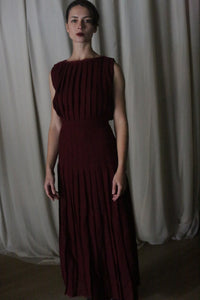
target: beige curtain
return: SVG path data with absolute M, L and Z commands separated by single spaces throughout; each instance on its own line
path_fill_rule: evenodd
M 200 131 L 199 80 L 200 76 L 199 63 L 199 13 L 200 9 L 199 0 L 98 0 L 94 1 L 100 12 L 101 18 L 100 27 L 93 40 L 93 47 L 97 52 L 114 58 L 122 66 L 126 82 L 126 101 L 129 126 L 129 143 L 128 170 L 135 216 L 138 241 L 159 244 L 170 238 L 176 239 L 191 238 L 195 235 L 199 227 L 200 149 L 199 141 Z M 58 202 L 52 202 L 45 196 L 43 188 L 47 142 L 51 103 L 48 82 L 48 74 L 53 64 L 70 56 L 71 50 L 71 43 L 66 32 L 64 14 L 69 1 L 49 0 L 36 1 L 32 0 L 0 0 L 0 7 L 0 131 L 1 145 L 0 160 L 1 164 L 0 237 L 0 252 L 25 258 L 34 258 L 36 262 L 46 263 L 57 262 L 59 258 L 58 243 Z

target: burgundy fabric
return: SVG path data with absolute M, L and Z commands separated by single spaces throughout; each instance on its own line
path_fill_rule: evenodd
M 59 206 L 59 242 L 61 269 L 66 288 L 64 293 L 70 297 L 79 296 L 90 297 L 94 300 L 114 299 L 121 300 L 137 300 L 137 286 L 139 282 L 139 276 L 137 250 L 135 235 L 133 209 L 128 185 L 125 193 L 114 202 L 112 198 L 112 180 L 117 168 L 117 148 L 116 139 L 107 120 L 113 120 L 114 105 L 113 88 L 114 58 L 101 56 L 96 58 L 90 58 L 79 61 L 61 61 L 55 64 L 51 71 L 52 81 L 56 91 L 53 101 L 54 108 L 62 120 L 62 126 L 59 138 L 58 187 L 60 195 Z

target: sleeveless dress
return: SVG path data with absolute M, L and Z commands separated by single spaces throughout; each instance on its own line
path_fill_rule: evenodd
M 137 286 L 139 282 L 137 247 L 135 233 L 133 210 L 129 189 L 128 180 L 126 191 L 116 201 L 112 201 L 112 180 L 118 164 L 116 139 L 108 121 L 113 119 L 114 105 L 114 91 L 113 87 L 114 67 L 114 58 L 102 56 L 76 61 L 63 60 L 53 65 L 51 72 L 52 82 L 56 91 L 53 101 L 53 107 L 62 121 L 62 125 L 59 138 L 57 171 L 58 177 L 58 190 L 60 195 L 59 206 L 59 246 L 60 262 L 63 280 L 66 288 L 64 294 L 71 297 L 80 296 L 90 297 L 94 300 L 108 300 L 112 298 L 118 300 L 137 300 Z

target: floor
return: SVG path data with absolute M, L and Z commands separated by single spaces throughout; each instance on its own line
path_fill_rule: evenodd
M 139 290 L 139 299 L 154 300 L 200 300 L 200 237 L 196 236 L 194 239 L 190 240 L 175 241 L 171 240 L 163 245 L 151 245 L 145 244 L 139 251 L 139 258 L 141 278 L 141 284 Z M 76 300 L 85 300 L 85 297 L 79 297 L 69 298 L 63 294 L 64 290 L 64 286 L 62 280 L 59 265 L 38 265 L 31 263 L 25 262 L 19 259 L 3 255 L 0 255 L 0 299 L 5 300 L 67 300 L 71 299 Z

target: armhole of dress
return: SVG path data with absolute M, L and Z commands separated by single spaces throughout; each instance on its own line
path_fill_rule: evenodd
M 57 77 L 57 69 L 55 64 L 54 64 L 50 72 L 51 72 L 51 77 L 53 86 L 55 90 L 55 94 L 52 100 L 53 107 L 59 117 L 61 117 L 61 115 L 59 111 L 59 107 L 56 98 L 57 100 L 57 90 L 58 86 Z
M 114 86 L 114 63 L 116 62 L 114 58 L 112 58 L 112 72 L 113 84 Z
M 51 70 L 51 77 L 53 86 L 56 91 L 56 85 L 55 72 L 55 65 L 54 65 Z
M 114 58 L 112 58 L 112 64 L 111 62 L 112 68 L 112 99 L 113 99 L 112 103 L 113 109 L 112 107 L 114 113 L 114 87 L 115 89 L 114 80 L 114 63 L 116 62 Z M 114 119 L 113 115 L 112 117 L 112 121 Z

